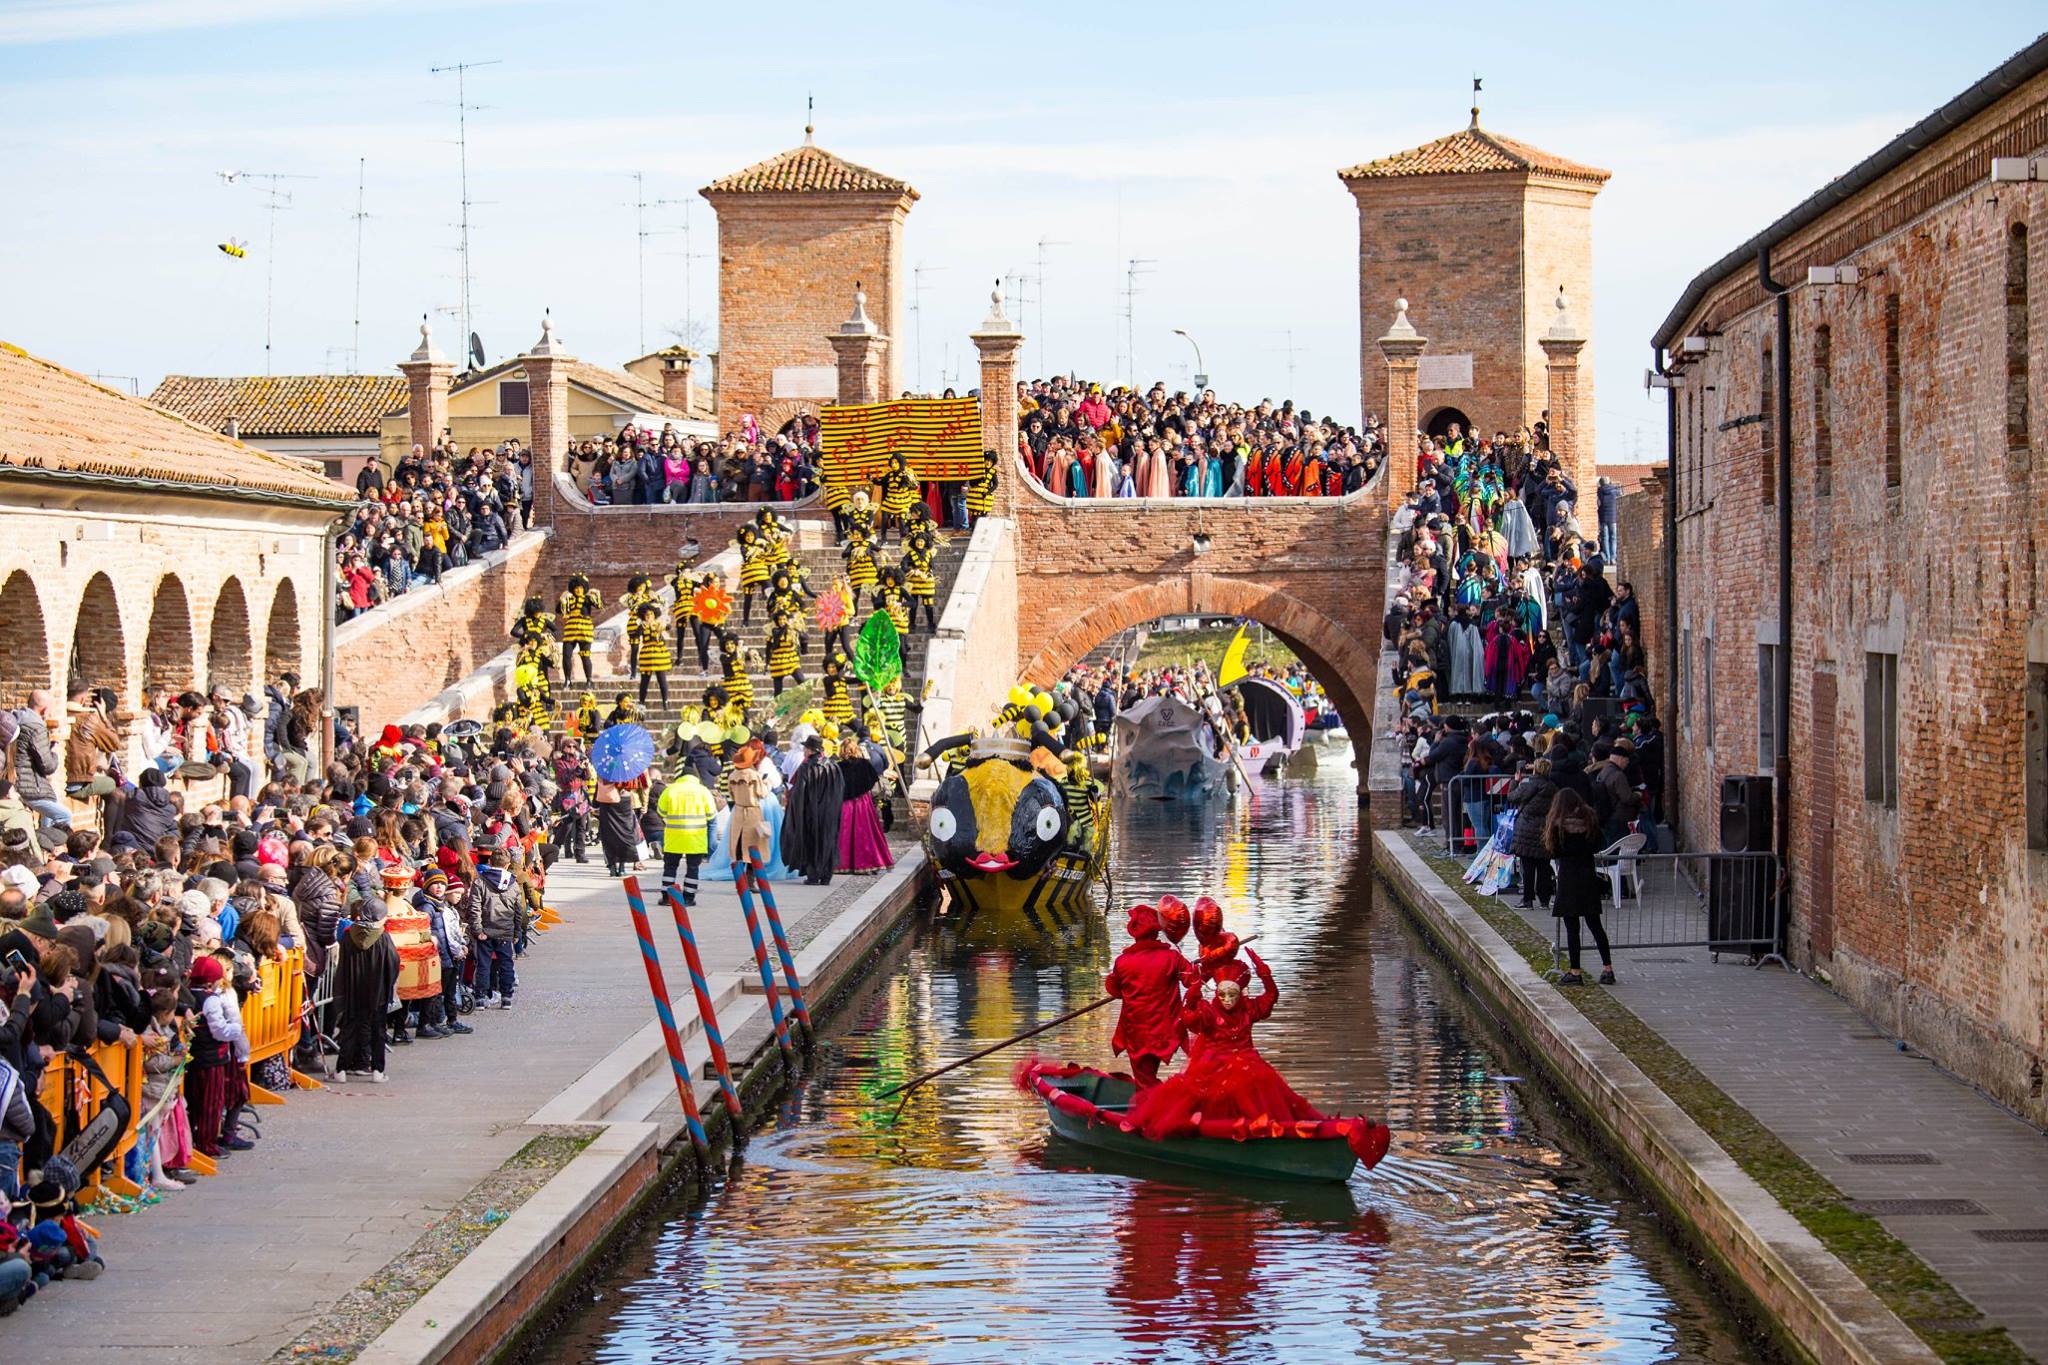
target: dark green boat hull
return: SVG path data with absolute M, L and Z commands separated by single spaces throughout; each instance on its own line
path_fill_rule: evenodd
M 1048 1101 L 1047 1108 L 1053 1132 L 1067 1141 L 1126 1157 L 1264 1180 L 1339 1184 L 1349 1179 L 1358 1159 L 1344 1138 L 1256 1138 L 1243 1141 L 1200 1137 L 1154 1140 L 1087 1117 L 1064 1113 Z M 1109 1111 L 1126 1110 L 1136 1087 L 1122 1078 L 1085 1072 L 1068 1078 L 1045 1077 L 1045 1082 Z

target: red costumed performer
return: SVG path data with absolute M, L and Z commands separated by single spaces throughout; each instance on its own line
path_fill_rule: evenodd
M 1257 955 L 1246 948 L 1264 991 L 1257 997 L 1243 991 L 1250 972 L 1233 957 L 1215 962 L 1215 1000 L 1204 1000 L 1198 990 L 1190 992 L 1181 1016 L 1182 1026 L 1201 1041 L 1183 1072 L 1135 1096 L 1129 1112 L 1130 1123 L 1150 1139 L 1197 1136 L 1226 1137 L 1264 1136 L 1277 1132 L 1282 1126 L 1323 1117 L 1293 1090 L 1251 1044 L 1252 1025 L 1269 1017 L 1278 1000 L 1277 988 L 1271 971 Z
M 1126 928 L 1135 942 L 1120 953 L 1105 981 L 1106 992 L 1122 1002 L 1112 1041 L 1112 1053 L 1129 1053 L 1132 1073 L 1140 1091 L 1159 1084 L 1159 1069 L 1184 1043 L 1180 989 L 1182 976 L 1188 965 L 1180 953 L 1160 937 L 1162 927 L 1159 912 L 1141 903 L 1131 908 Z

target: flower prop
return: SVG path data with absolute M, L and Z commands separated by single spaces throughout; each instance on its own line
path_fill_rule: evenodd
M 821 629 L 828 632 L 837 629 L 846 622 L 848 615 L 847 598 L 843 589 L 836 585 L 818 596 L 815 607 L 815 619 Z
M 692 606 L 698 617 L 711 626 L 721 626 L 728 618 L 733 606 L 733 596 L 721 583 L 713 582 L 699 587 L 692 596 Z

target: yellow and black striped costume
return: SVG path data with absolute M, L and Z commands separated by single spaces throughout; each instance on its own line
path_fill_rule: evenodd
M 586 741 L 594 737 L 600 730 L 600 711 L 594 694 L 586 692 L 582 697 L 574 713 L 576 733 Z
M 799 618 L 803 613 L 803 601 L 801 595 L 785 582 L 782 586 L 771 587 L 767 601 L 771 620 L 778 614 Z
M 828 669 L 822 679 L 823 700 L 822 711 L 826 720 L 837 726 L 844 726 L 852 720 L 854 714 L 846 679 L 836 670 Z
M 729 650 L 721 654 L 721 675 L 729 701 L 738 706 L 744 711 L 752 709 L 753 695 L 751 682 L 745 671 L 740 646 L 735 642 Z
M 876 589 L 878 605 L 886 612 L 900 634 L 907 634 L 910 628 L 909 600 L 902 588 L 894 583 L 886 581 Z
M 872 505 L 856 502 L 848 506 L 845 515 L 847 532 L 849 536 L 857 530 L 865 537 L 872 538 L 875 522 L 875 512 Z
M 572 588 L 561 595 L 557 603 L 561 642 L 566 645 L 588 645 L 593 641 L 597 616 L 603 605 L 602 595 L 594 589 L 586 587 Z
M 765 585 L 772 574 L 772 567 L 760 538 L 751 527 L 741 527 L 738 538 L 738 546 L 741 556 L 739 584 L 743 591 Z
M 854 528 L 849 530 L 847 544 L 843 552 L 846 560 L 849 586 L 856 592 L 872 591 L 877 582 L 878 572 L 871 545 L 865 533 Z
M 1091 848 L 1094 842 L 1094 817 L 1093 798 L 1096 784 L 1087 771 L 1085 759 L 1076 753 L 1069 757 L 1066 773 L 1059 783 L 1069 819 L 1069 848 Z
M 658 612 L 651 614 L 642 614 L 636 618 L 635 625 L 639 670 L 643 673 L 665 673 L 674 667 L 674 657 L 667 631 Z
M 929 537 L 921 535 L 913 535 L 906 549 L 902 561 L 902 572 L 905 592 L 913 599 L 929 602 L 936 596 L 936 581 L 933 569 L 934 552 Z
M 788 533 L 776 526 L 768 526 L 760 529 L 758 533 L 765 558 L 771 570 L 790 562 L 791 552 Z
M 554 623 L 553 616 L 543 611 L 528 610 L 521 615 L 515 623 L 511 633 L 514 641 L 522 644 L 532 641 L 547 640 L 552 638 Z
M 537 732 L 545 732 L 549 725 L 552 709 L 543 689 L 538 684 L 519 688 L 519 699 L 522 721 L 525 726 Z
M 902 749 L 906 747 L 907 700 L 899 688 L 885 689 L 875 702 L 883 717 L 887 741 L 893 748 Z
M 797 674 L 803 639 L 784 622 L 779 621 L 770 628 L 767 638 L 767 672 L 771 679 L 787 678 Z
M 983 472 L 966 485 L 965 498 L 967 509 L 972 517 L 979 518 L 991 514 L 994 506 L 998 477 L 995 461 L 986 461 Z
M 906 515 L 917 498 L 917 482 L 915 474 L 906 463 L 900 466 L 893 463 L 883 474 L 881 482 L 882 493 L 881 510 L 885 515 L 900 518 Z
M 829 511 L 841 511 L 852 506 L 854 490 L 850 483 L 832 481 L 828 480 L 822 486 L 823 503 Z

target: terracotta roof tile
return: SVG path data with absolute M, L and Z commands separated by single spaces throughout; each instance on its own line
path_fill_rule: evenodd
M 1412 149 L 1367 162 L 1338 172 L 1343 180 L 1500 172 L 1536 172 L 1600 185 L 1611 177 L 1611 172 L 1561 158 L 1524 143 L 1493 133 L 1475 125 Z
M 351 490 L 322 476 L 313 463 L 253 448 L 142 400 L 116 392 L 11 345 L 0 342 L 0 475 L 10 467 L 125 478 L 145 478 L 203 488 L 249 489 L 341 503 L 352 501 Z
M 292 436 L 376 436 L 381 416 L 408 395 L 405 376 L 395 375 L 341 375 L 212 377 L 169 375 L 156 387 L 149 400 L 212 430 L 221 430 L 230 416 L 236 419 L 241 437 Z
M 690 412 L 669 405 L 663 399 L 661 387 L 632 374 L 573 358 L 563 366 L 569 381 L 636 411 L 675 420 L 711 418 L 710 410 Z M 451 385 L 452 394 L 520 369 L 521 358 L 514 357 L 489 368 L 458 376 Z M 409 410 L 409 393 L 401 381 L 397 404 L 386 415 L 396 416 Z
M 849 193 L 872 192 L 905 194 L 915 200 L 917 192 L 904 181 L 840 158 L 808 142 L 713 182 L 701 193 Z

